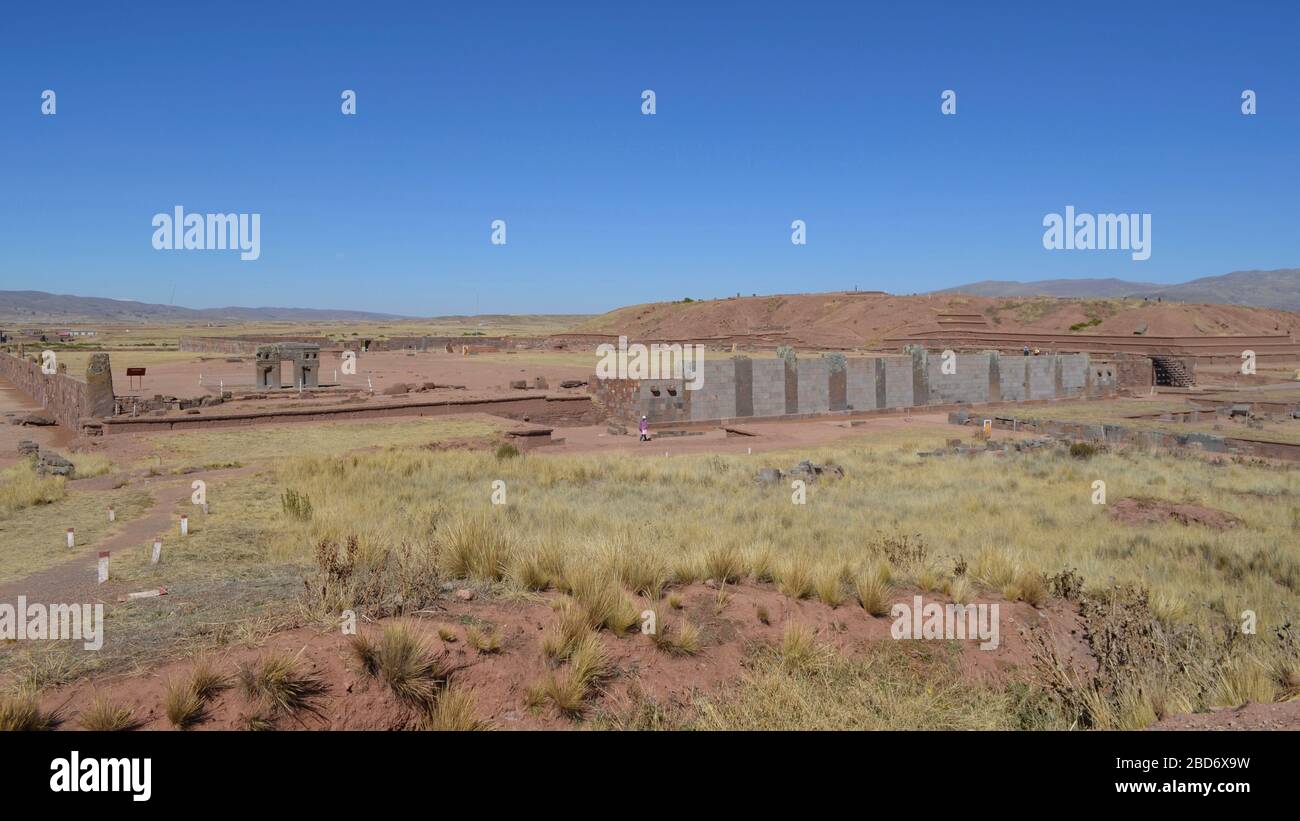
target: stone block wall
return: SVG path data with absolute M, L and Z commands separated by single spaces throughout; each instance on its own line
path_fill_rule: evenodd
M 1152 360 L 1144 356 L 1121 355 L 1114 363 L 1116 383 L 1118 389 L 1138 394 L 1149 394 L 1154 390 L 1155 378 Z
M 82 418 L 111 416 L 113 412 L 113 390 L 107 354 L 96 354 L 91 361 L 93 384 L 63 373 L 42 374 L 40 362 L 7 353 L 0 353 L 0 375 L 44 408 L 45 412 L 59 424 L 73 431 L 79 431 Z
M 808 356 L 788 361 L 778 358 L 753 359 L 745 356 L 705 361 L 702 386 L 697 391 L 686 390 L 684 380 L 592 380 L 592 391 L 598 404 L 611 417 L 630 420 L 646 415 L 655 423 L 695 422 L 752 418 L 770 418 L 941 405 L 1110 395 L 1116 391 L 1117 377 L 1113 363 L 1092 363 L 1086 353 L 1025 357 L 988 352 L 956 355 L 954 373 L 944 373 L 942 355 L 917 348 L 905 356 L 852 357 Z

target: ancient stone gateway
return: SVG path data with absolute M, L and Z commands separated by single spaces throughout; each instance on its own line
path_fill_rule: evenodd
M 257 346 L 255 363 L 255 386 L 260 389 L 283 388 L 281 377 L 281 362 L 287 359 L 293 362 L 293 379 L 290 387 L 307 388 L 319 387 L 319 358 L 320 346 L 312 343 L 286 342 Z

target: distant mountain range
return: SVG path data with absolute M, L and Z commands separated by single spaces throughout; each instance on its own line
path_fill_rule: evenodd
M 357 321 L 390 320 L 409 318 L 396 315 L 360 311 L 269 307 L 231 307 L 199 309 L 115 299 L 54 294 L 37 291 L 0 291 L 0 317 L 8 321 L 46 320 L 112 322 L 257 321 L 305 321 L 328 320 Z
M 1041 296 L 1088 298 L 1144 297 L 1179 302 L 1240 305 L 1300 312 L 1300 269 L 1280 269 L 1268 271 L 1240 271 L 1218 276 L 1200 278 L 1176 285 L 1131 282 L 1113 278 L 1099 279 L 1064 279 L 1024 282 L 988 280 L 941 290 L 934 293 L 956 293 L 994 297 Z

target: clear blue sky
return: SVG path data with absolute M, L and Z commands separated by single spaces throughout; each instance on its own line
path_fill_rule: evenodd
M 581 3 L 503 2 L 488 3 L 8 3 L 0 30 L 0 287 L 157 301 L 180 305 L 333 307 L 405 313 L 598 311 L 640 301 L 854 287 L 913 293 L 976 280 L 1106 276 L 1166 283 L 1241 269 L 1300 266 L 1300 14 L 1295 3 Z M 198 212 L 254 212 L 262 214 L 262 258 L 246 263 L 233 253 L 153 250 L 151 218 L 179 204 Z M 1044 251 L 1042 218 L 1071 204 L 1087 212 L 1150 212 L 1153 256 L 1137 263 L 1124 252 Z M 1258 115 L 1242 116 L 1239 97 L 1246 87 L 1258 92 Z M 491 245 L 489 223 L 507 220 L 508 245 Z M 939 114 L 943 89 L 958 92 L 957 116 Z M 358 115 L 341 115 L 340 92 L 357 90 Z M 808 222 L 808 245 L 789 243 L 794 218 Z M 40 115 L 41 91 L 57 92 L 57 115 Z M 657 115 L 642 116 L 640 94 L 657 92 Z

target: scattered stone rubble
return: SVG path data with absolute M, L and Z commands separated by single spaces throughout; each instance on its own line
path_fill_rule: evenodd
M 70 461 L 53 451 L 41 451 L 37 443 L 29 440 L 24 440 L 19 442 L 16 449 L 18 454 L 35 460 L 35 469 L 37 474 L 43 476 L 62 476 L 73 478 L 75 471 L 75 466 Z
M 790 470 L 786 471 L 775 468 L 765 468 L 758 470 L 754 480 L 762 484 L 775 484 L 788 480 L 802 479 L 807 482 L 816 481 L 819 477 L 832 478 L 843 478 L 845 472 L 841 466 L 833 464 L 822 465 L 814 463 L 809 460 L 802 460 Z
M 32 413 L 24 416 L 11 418 L 11 424 L 17 424 L 23 426 L 52 426 L 57 424 L 55 419 L 41 414 Z
M 1048 436 L 1024 440 L 991 440 L 980 443 L 969 443 L 959 439 L 949 439 L 945 447 L 930 451 L 920 451 L 916 454 L 923 458 L 951 455 L 961 455 L 972 456 L 989 453 L 998 454 L 1009 452 L 1021 452 L 1054 447 L 1062 442 L 1056 438 Z
M 36 473 L 43 476 L 47 475 L 73 477 L 75 470 L 74 465 L 67 459 L 52 451 L 41 451 L 36 466 Z

